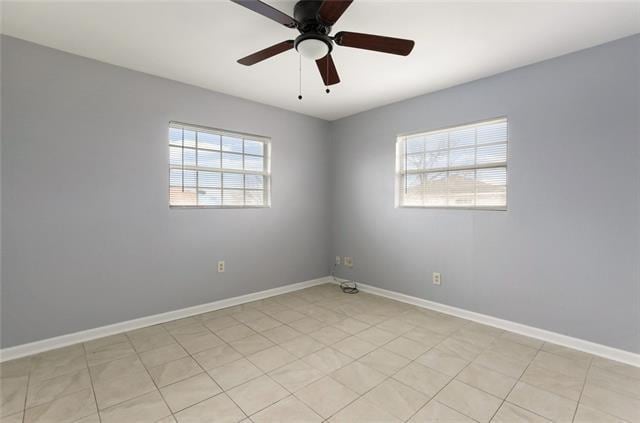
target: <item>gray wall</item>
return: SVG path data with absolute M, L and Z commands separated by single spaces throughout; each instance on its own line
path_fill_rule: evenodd
M 2 348 L 14 345 L 328 275 L 328 163 L 327 122 L 75 56 L 8 37 L 2 37 L 2 259 Z M 177 210 L 168 208 L 168 164 L 167 129 L 171 120 L 272 136 L 272 207 L 268 209 L 226 210 Z M 226 273 L 216 274 L 216 261 L 226 260 Z
M 330 256 L 351 255 L 354 259 L 354 270 L 341 269 L 340 274 L 373 285 L 640 353 L 640 37 L 636 36 L 342 119 L 332 125 L 333 206 L 332 217 L 333 244 Z M 510 121 L 508 212 L 394 208 L 394 142 L 397 133 L 435 129 L 505 115 Z M 443 283 L 438 287 L 431 284 L 431 272 L 442 272 Z

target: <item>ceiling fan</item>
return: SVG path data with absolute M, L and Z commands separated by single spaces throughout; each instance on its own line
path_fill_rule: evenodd
M 331 55 L 334 43 L 339 46 L 350 47 L 406 56 L 411 52 L 414 46 L 414 41 L 403 39 L 360 33 L 341 31 L 330 37 L 332 27 L 351 4 L 353 0 L 301 0 L 296 3 L 294 9 L 294 15 L 295 19 L 265 3 L 259 0 L 230 0 L 236 3 L 292 29 L 296 29 L 301 33 L 293 40 L 287 40 L 271 46 L 238 60 L 240 64 L 250 66 L 291 49 L 295 48 L 301 56 L 315 61 L 325 85 L 327 86 L 339 83 L 340 79 Z

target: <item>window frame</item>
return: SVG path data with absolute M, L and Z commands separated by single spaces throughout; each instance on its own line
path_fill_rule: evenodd
M 430 130 L 423 130 L 397 134 L 395 144 L 395 208 L 418 209 L 451 210 L 507 211 L 508 211 L 509 169 L 509 151 L 510 127 L 507 115 L 489 118 L 467 123 Z M 462 166 L 454 166 L 441 168 L 414 170 L 408 170 L 403 168 L 402 161 L 406 161 L 407 153 L 403 149 L 406 144 L 407 138 L 418 135 L 430 135 L 457 130 L 461 130 L 470 127 L 476 127 L 485 124 L 497 123 L 503 120 L 506 124 L 505 159 L 504 163 L 478 164 Z M 431 173 L 468 170 L 490 169 L 494 168 L 505 168 L 505 206 L 455 206 L 445 205 L 441 206 L 433 205 L 406 205 L 402 204 L 402 179 L 408 174 L 422 175 Z M 453 149 L 448 145 L 446 150 L 450 151 Z M 477 143 L 473 144 L 477 149 Z M 501 144 L 496 142 L 494 145 Z
M 168 203 L 170 209 L 258 209 L 271 208 L 271 138 L 267 136 L 222 129 L 177 121 L 170 121 L 167 127 L 168 169 Z M 260 175 L 264 177 L 263 188 L 263 205 L 257 205 L 188 205 L 171 205 L 171 170 L 180 169 L 195 171 L 218 172 L 221 178 L 220 192 L 222 196 L 224 189 L 224 173 L 232 173 L 246 175 Z M 263 157 L 263 172 L 257 171 L 224 168 L 220 162 L 221 168 L 206 167 L 195 165 L 172 165 L 170 153 L 172 145 L 170 135 L 171 128 L 178 127 L 189 130 L 204 132 L 222 137 L 224 136 L 243 139 L 243 153 L 234 153 L 242 155 L 243 165 L 246 156 L 257 157 Z M 244 140 L 261 142 L 263 146 L 263 156 L 252 155 L 244 152 Z M 198 145 L 196 140 L 196 147 L 182 147 L 182 150 L 187 149 L 194 150 L 197 158 Z M 219 150 L 205 148 L 201 150 L 223 152 L 221 144 Z M 200 187 L 196 183 L 196 199 Z M 241 188 L 245 194 L 246 188 Z

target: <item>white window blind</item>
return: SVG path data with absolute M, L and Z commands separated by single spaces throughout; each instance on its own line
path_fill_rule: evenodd
M 497 119 L 479 123 L 423 133 L 398 137 L 396 146 L 397 162 L 397 206 L 404 207 L 476 208 L 480 209 L 507 210 L 507 149 L 508 135 L 506 119 Z
M 268 207 L 270 203 L 270 170 L 269 166 L 270 144 L 266 138 L 171 122 L 169 128 L 169 201 L 171 207 L 210 207 L 215 208 L 234 207 Z

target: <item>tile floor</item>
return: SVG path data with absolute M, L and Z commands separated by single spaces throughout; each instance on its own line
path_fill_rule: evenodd
M 345 295 L 335 285 L 322 285 L 300 291 L 80 344 L 0 364 L 1 390 L 0 420 L 5 423 L 22 422 L 181 422 L 368 422 L 640 422 L 640 369 L 526 337 L 364 293 Z

